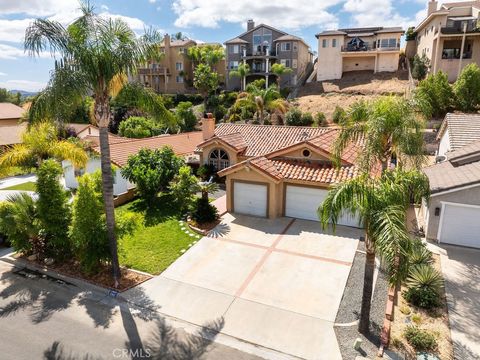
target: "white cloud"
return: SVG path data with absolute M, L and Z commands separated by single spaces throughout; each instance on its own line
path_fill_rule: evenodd
M 5 44 L 0 43 L 0 59 L 8 60 L 12 60 L 16 59 L 20 57 L 26 57 L 29 55 L 23 49 Z M 45 52 L 40 54 L 41 59 L 42 58 L 51 58 L 50 53 Z
M 46 85 L 46 83 L 36 81 L 24 80 L 6 80 L 8 81 L 0 82 L 0 86 L 1 88 L 5 88 L 9 90 L 20 90 L 31 91 L 33 92 L 42 90 Z
M 23 0 L 19 1 L 5 0 L 0 0 L 0 15 L 19 14 L 24 14 L 42 17 L 45 16 L 50 16 L 55 13 L 66 13 L 74 11 L 79 8 L 79 4 L 78 0 Z
M 23 41 L 25 34 L 25 30 L 28 26 L 35 19 L 27 18 L 26 19 L 16 20 L 10 20 L 0 19 L 0 41 L 18 42 L 18 43 Z
M 273 19 L 275 19 L 275 25 L 283 29 L 292 29 L 296 30 L 306 26 L 318 26 L 318 28 L 326 28 L 334 26 L 338 22 L 337 17 L 327 11 L 329 8 L 342 2 L 342 0 L 324 0 L 320 1 L 302 0 L 290 1 L 292 0 L 278 0 L 274 2 L 267 2 L 255 0 L 249 0 L 229 2 L 227 7 L 224 0 L 173 0 L 172 7 L 177 16 L 175 23 L 176 27 L 183 27 L 198 26 L 210 28 L 214 28 L 218 27 L 221 21 L 244 24 L 248 19 L 253 18 L 257 23 L 264 23 L 271 24 Z
M 7 76 L 7 74 L 3 72 L 0 72 L 0 76 Z

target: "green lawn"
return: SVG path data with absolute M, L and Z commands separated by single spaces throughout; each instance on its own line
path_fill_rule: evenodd
M 188 245 L 199 239 L 196 237 L 191 237 L 181 230 L 181 226 L 189 227 L 186 224 L 182 225 L 179 224 L 180 215 L 178 211 L 172 204 L 171 199 L 167 196 L 161 196 L 158 200 L 156 205 L 148 207 L 139 199 L 125 205 L 121 206 L 116 209 L 116 213 L 129 212 L 133 212 L 141 214 L 143 220 L 143 224 L 135 233 L 120 240 L 119 245 L 119 256 L 121 264 L 134 269 L 147 272 L 153 274 L 158 274 L 163 271 L 181 255 L 181 249 L 188 249 Z
M 24 183 L 1 189 L 2 190 L 12 190 L 31 191 L 36 191 L 36 183 L 34 182 L 27 182 L 25 183 Z

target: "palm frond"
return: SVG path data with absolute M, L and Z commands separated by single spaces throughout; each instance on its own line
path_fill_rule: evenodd
M 20 166 L 24 166 L 32 163 L 32 158 L 33 158 L 29 148 L 24 144 L 17 144 L 12 147 L 0 155 L 0 169 L 6 170 L 12 167 Z
M 57 141 L 53 143 L 50 149 L 51 156 L 59 160 L 69 160 L 75 167 L 80 168 L 84 168 L 86 165 L 88 160 L 88 156 L 85 150 L 79 145 L 74 143 L 67 140 Z

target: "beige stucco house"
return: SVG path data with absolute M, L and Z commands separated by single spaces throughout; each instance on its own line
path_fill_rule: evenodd
M 401 27 L 372 27 L 370 28 L 357 28 L 333 30 L 324 31 L 316 35 L 318 40 L 317 81 L 340 79 L 344 72 L 366 70 L 374 72 L 394 72 L 398 70 L 400 49 L 400 39 L 404 32 Z
M 2 148 L 3 148 L 23 142 L 22 141 L 21 137 L 27 126 L 26 123 L 21 123 L 21 119 L 25 111 L 23 108 L 11 103 L 0 103 L 0 152 Z
M 420 56 L 425 55 L 430 61 L 430 70 L 434 73 L 441 71 L 446 72 L 451 83 L 456 80 L 461 70 L 469 63 L 480 63 L 480 34 L 479 27 L 480 1 L 476 1 L 469 1 L 448 3 L 444 3 L 439 7 L 437 1 L 429 1 L 427 17 L 415 28 L 416 36 L 416 53 Z
M 331 185 L 354 177 L 360 172 L 355 162 L 362 144 L 351 144 L 342 157 L 341 167 L 337 170 L 332 163 L 332 145 L 338 134 L 337 129 L 302 127 L 258 125 L 242 124 L 219 124 L 216 128 L 213 118 L 203 120 L 204 142 L 198 145 L 197 152 L 200 156 L 200 163 L 213 165 L 226 180 L 227 198 L 227 211 L 269 218 L 285 216 L 318 221 L 317 209 L 325 197 Z M 342 225 L 359 227 L 358 219 L 346 213 L 338 222 Z

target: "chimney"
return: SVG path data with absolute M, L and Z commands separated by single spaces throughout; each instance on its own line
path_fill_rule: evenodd
M 428 9 L 427 16 L 428 16 L 434 12 L 437 11 L 437 7 L 438 3 L 436 0 L 430 0 L 428 3 Z
M 215 118 L 214 118 L 212 113 L 207 113 L 205 118 L 203 119 L 202 120 L 202 126 L 203 140 L 207 140 L 211 138 L 215 135 Z
M 171 41 L 170 40 L 170 36 L 169 34 L 165 34 L 164 39 L 164 43 L 165 51 L 166 53 L 167 48 L 170 48 Z
M 247 22 L 247 31 L 248 31 L 252 30 L 255 26 L 255 23 L 253 19 L 249 19 Z

